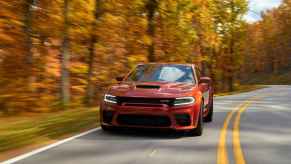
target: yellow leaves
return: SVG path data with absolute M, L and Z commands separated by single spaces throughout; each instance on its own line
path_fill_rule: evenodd
M 85 91 L 84 85 L 80 86 L 72 86 L 72 89 L 77 92 L 82 93 Z
M 212 59 L 207 55 L 203 55 L 199 54 L 201 55 L 196 54 L 196 55 L 192 57 L 192 59 L 195 63 L 208 62 Z
M 102 81 L 100 82 L 108 80 L 107 72 L 104 70 L 102 71 L 101 69 L 101 73 L 100 71 L 98 78 L 98 81 Z
M 211 60 L 209 56 L 205 55 L 202 55 L 200 59 L 200 61 L 209 62 Z
M 145 45 L 151 45 L 152 43 L 152 38 L 151 37 L 147 35 L 143 35 L 143 41 Z
M 121 16 L 117 16 L 110 13 L 105 13 L 104 16 L 104 20 L 109 24 L 113 25 L 117 25 L 117 26 L 122 24 L 123 22 L 123 18 Z
M 142 54 L 130 54 L 132 55 L 128 56 L 127 61 L 130 68 L 132 68 L 136 66 L 136 64 L 145 63 L 147 61 L 146 57 Z
M 0 40 L 2 43 L 3 45 L 3 43 L 8 44 L 13 44 L 15 40 L 8 34 L 6 34 L 0 31 Z
M 222 38 L 229 35 L 220 34 L 228 30 L 229 21 L 224 16 L 230 13 L 225 12 L 223 7 L 219 9 L 213 0 L 158 0 L 159 5 L 154 18 L 155 34 L 154 38 L 148 35 L 148 21 L 144 6 L 146 1 L 142 0 L 112 0 L 108 1 L 104 0 L 100 1 L 102 14 L 95 20 L 94 16 L 95 4 L 95 0 L 71 0 L 69 4 L 69 51 L 71 52 L 69 65 L 71 88 L 73 88 L 72 97 L 84 96 L 84 87 L 88 82 L 86 78 L 88 71 L 88 52 L 94 48 L 94 59 L 92 59 L 94 67 L 92 81 L 100 87 L 106 86 L 113 82 L 113 77 L 119 74 L 125 73 L 128 69 L 133 67 L 138 63 L 147 61 L 148 53 L 148 45 L 154 44 L 155 52 L 157 61 L 192 62 L 200 63 L 204 61 L 209 63 L 215 60 L 222 61 L 224 52 L 228 47 L 227 41 L 221 42 Z M 60 77 L 60 54 L 62 50 L 60 46 L 63 40 L 61 34 L 63 30 L 64 20 L 62 10 L 64 0 L 43 0 L 38 2 L 41 10 L 33 12 L 33 43 L 39 43 L 33 45 L 33 56 L 38 59 L 34 61 L 35 76 L 41 81 L 33 84 L 35 88 L 39 88 L 46 89 L 45 96 L 58 94 Z M 21 48 L 4 49 L 5 53 L 10 55 L 10 60 L 5 59 L 3 63 L 8 67 L 3 72 L 8 72 L 12 66 L 21 69 L 26 67 L 23 63 L 27 49 L 24 44 L 26 39 L 23 30 L 23 19 L 24 13 L 20 10 L 14 13 L 13 9 L 19 9 L 23 7 L 21 3 L 17 3 L 17 7 L 3 7 L 6 9 L 0 10 L 0 16 L 5 15 L 5 21 L 0 20 L 0 36 L 1 43 L 14 45 Z M 219 47 L 222 51 L 220 55 L 216 55 L 213 51 L 217 52 Z M 4 4 L 16 4 L 16 0 L 12 1 Z M 7 27 L 9 32 L 1 29 L 3 26 Z M 217 68 L 220 72 L 223 68 L 220 64 Z M 41 44 L 45 41 L 49 41 L 52 44 Z M 94 46 L 91 46 L 92 41 L 94 41 Z M 16 59 L 17 55 L 22 57 Z M 9 79 L 15 83 L 13 78 Z M 268 43 L 274 43 L 274 41 Z
M 193 18 L 193 13 L 187 13 L 184 15 L 185 19 L 190 20 Z
M 86 74 L 88 71 L 88 66 L 84 64 L 80 63 L 74 63 L 70 68 L 70 72 L 74 74 Z

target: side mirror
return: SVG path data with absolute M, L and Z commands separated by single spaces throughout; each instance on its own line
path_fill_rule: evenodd
M 125 76 L 119 76 L 115 78 L 117 79 L 116 80 L 119 82 L 123 81 L 124 77 Z
M 209 90 L 212 84 L 212 82 L 211 78 L 207 77 L 201 77 L 199 80 L 199 87 L 204 91 L 205 91 Z
M 209 77 L 201 77 L 199 80 L 199 84 L 204 83 L 205 83 L 209 85 L 213 84 L 212 83 L 212 79 Z

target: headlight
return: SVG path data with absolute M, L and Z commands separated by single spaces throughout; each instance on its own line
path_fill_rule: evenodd
M 173 104 L 174 106 L 187 105 L 194 104 L 195 102 L 195 98 L 193 97 L 184 97 L 180 98 L 177 98 L 175 99 Z
M 117 102 L 117 100 L 116 96 L 110 95 L 109 94 L 105 94 L 104 99 L 105 102 L 112 103 L 116 104 Z

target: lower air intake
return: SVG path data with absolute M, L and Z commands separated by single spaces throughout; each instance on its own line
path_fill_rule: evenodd
M 117 121 L 120 125 L 140 126 L 158 127 L 167 127 L 171 126 L 171 121 L 169 117 L 165 116 L 160 116 L 142 115 L 128 115 L 122 114 L 118 116 Z

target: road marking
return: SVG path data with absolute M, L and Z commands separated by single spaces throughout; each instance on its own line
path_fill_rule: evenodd
M 244 157 L 243 152 L 241 147 L 240 138 L 240 123 L 241 113 L 243 113 L 252 102 L 253 101 L 247 101 L 237 112 L 237 114 L 235 118 L 234 123 L 232 135 L 233 139 L 232 138 L 233 144 L 233 146 L 234 158 L 236 162 L 236 163 L 240 164 L 244 164 L 246 163 Z
M 236 110 L 232 110 L 232 111 L 228 113 L 225 120 L 224 121 L 223 126 L 221 130 L 219 139 L 217 155 L 217 164 L 227 164 L 229 163 L 228 158 L 226 145 L 227 131 L 229 123 Z M 242 105 L 239 105 L 239 106 L 235 108 L 238 108 Z
M 260 99 L 266 96 L 266 95 L 262 96 L 256 96 L 249 100 L 245 102 L 243 106 L 237 111 L 237 114 L 234 121 L 232 141 L 233 145 L 234 158 L 236 162 L 236 163 L 240 164 L 244 164 L 246 163 L 242 149 L 240 139 L 240 124 L 241 114 L 246 111 L 249 106 L 255 101 Z
M 97 131 L 101 129 L 102 128 L 95 128 L 77 135 L 71 137 L 57 142 L 53 144 L 51 144 L 47 146 L 40 148 L 30 152 L 13 158 L 3 162 L 2 163 L 0 162 L 2 164 L 12 164 L 19 161 L 27 158 L 40 153 L 48 150 L 58 146 L 65 143 L 73 140 L 78 138 L 89 134 Z
M 255 96 L 245 101 L 230 112 L 227 115 L 224 122 L 223 126 L 221 130 L 220 135 L 218 146 L 217 157 L 217 164 L 228 164 L 229 162 L 227 151 L 227 147 L 226 143 L 227 137 L 227 131 L 230 121 L 235 113 L 237 113 L 236 114 L 234 122 L 234 126 L 232 130 L 232 140 L 234 156 L 235 162 L 239 164 L 245 164 L 245 161 L 240 141 L 240 122 L 241 114 L 246 111 L 247 108 L 256 100 L 261 98 L 263 96 Z

